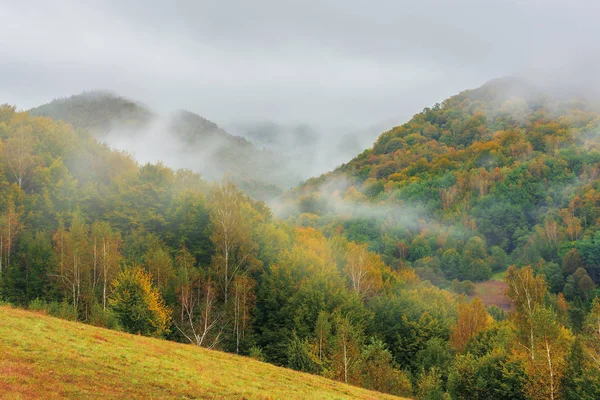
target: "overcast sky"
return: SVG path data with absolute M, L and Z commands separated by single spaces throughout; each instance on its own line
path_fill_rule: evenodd
M 373 0 L 313 1 L 258 0 L 246 1 L 162 1 L 0 0 L 0 102 L 8 102 L 24 109 L 61 97 L 93 89 L 109 89 L 165 112 L 184 107 L 222 125 L 240 121 L 271 120 L 285 123 L 304 122 L 326 129 L 367 126 L 387 121 L 403 122 L 407 117 L 461 90 L 476 87 L 489 79 L 528 71 L 536 75 L 546 74 L 548 70 L 585 64 L 596 59 L 600 45 L 600 7 L 595 0 L 462 0 L 378 1 Z

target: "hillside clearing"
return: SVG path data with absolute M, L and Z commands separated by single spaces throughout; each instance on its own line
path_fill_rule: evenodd
M 494 274 L 490 280 L 478 283 L 475 284 L 475 291 L 474 295 L 480 298 L 486 306 L 490 306 L 494 305 L 506 311 L 510 311 L 512 304 L 512 302 L 507 295 L 508 285 L 504 282 L 506 271 L 502 271 Z
M 9 399 L 54 398 L 131 398 L 274 399 L 346 399 L 350 398 L 371 399 L 399 399 L 392 396 L 366 390 L 323 378 L 278 367 L 248 358 L 177 343 L 123 333 L 59 319 L 28 311 L 0 306 L 0 397 Z

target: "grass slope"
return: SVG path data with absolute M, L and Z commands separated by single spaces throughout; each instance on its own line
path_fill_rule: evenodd
M 150 398 L 289 399 L 343 399 L 350 398 L 373 399 L 391 399 L 396 397 L 365 390 L 320 377 L 289 370 L 243 357 L 162 340 L 132 335 L 59 319 L 36 313 L 2 306 L 0 310 L 0 399 L 57 398 Z

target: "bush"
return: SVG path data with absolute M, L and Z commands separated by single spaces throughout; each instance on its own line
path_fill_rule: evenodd
M 453 291 L 459 294 L 463 294 L 469 296 L 474 294 L 475 290 L 475 288 L 474 283 L 469 280 L 461 281 L 463 282 L 456 280 L 458 279 L 454 279 L 452 282 L 451 287 Z
M 46 314 L 59 318 L 72 321 L 78 321 L 78 316 L 77 312 L 71 303 L 66 301 L 60 302 L 54 301 L 49 303 L 42 299 L 36 298 L 28 303 L 28 309 L 32 311 L 40 312 Z
M 49 303 L 47 309 L 49 314 L 55 317 L 67 320 L 74 321 L 78 321 L 78 316 L 77 311 L 72 304 L 66 301 L 58 302 L 54 301 Z
M 28 305 L 28 309 L 32 311 L 40 312 L 44 313 L 48 313 L 48 305 L 46 301 L 42 299 L 38 298 L 34 298 L 36 299 L 31 300 Z
M 370 344 L 363 349 L 360 362 L 361 376 L 360 380 L 361 386 L 370 389 L 385 393 L 408 396 L 412 395 L 412 386 L 410 380 L 406 374 L 395 366 L 391 354 L 384 343 L 380 340 L 372 339 Z
M 108 309 L 104 310 L 100 304 L 94 304 L 91 308 L 89 317 L 87 322 L 92 325 L 105 328 L 116 330 L 123 330 L 121 325 L 118 317 L 112 310 Z
M 151 282 L 151 275 L 140 268 L 129 268 L 120 272 L 112 284 L 113 289 L 109 301 L 111 309 L 117 317 L 124 330 L 130 333 L 159 337 L 168 332 L 168 325 L 170 318 L 170 311 L 166 306 L 162 297 L 157 289 Z
M 263 354 L 262 348 L 261 348 L 257 346 L 252 346 L 249 350 L 249 357 L 259 361 L 265 361 L 265 358 Z

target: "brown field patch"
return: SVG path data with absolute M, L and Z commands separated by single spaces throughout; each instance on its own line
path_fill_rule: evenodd
M 512 302 L 506 294 L 508 286 L 505 282 L 494 280 L 487 281 L 475 284 L 475 293 L 473 297 L 480 297 L 484 304 L 487 306 L 495 305 L 506 311 L 510 311 L 512 306 Z

